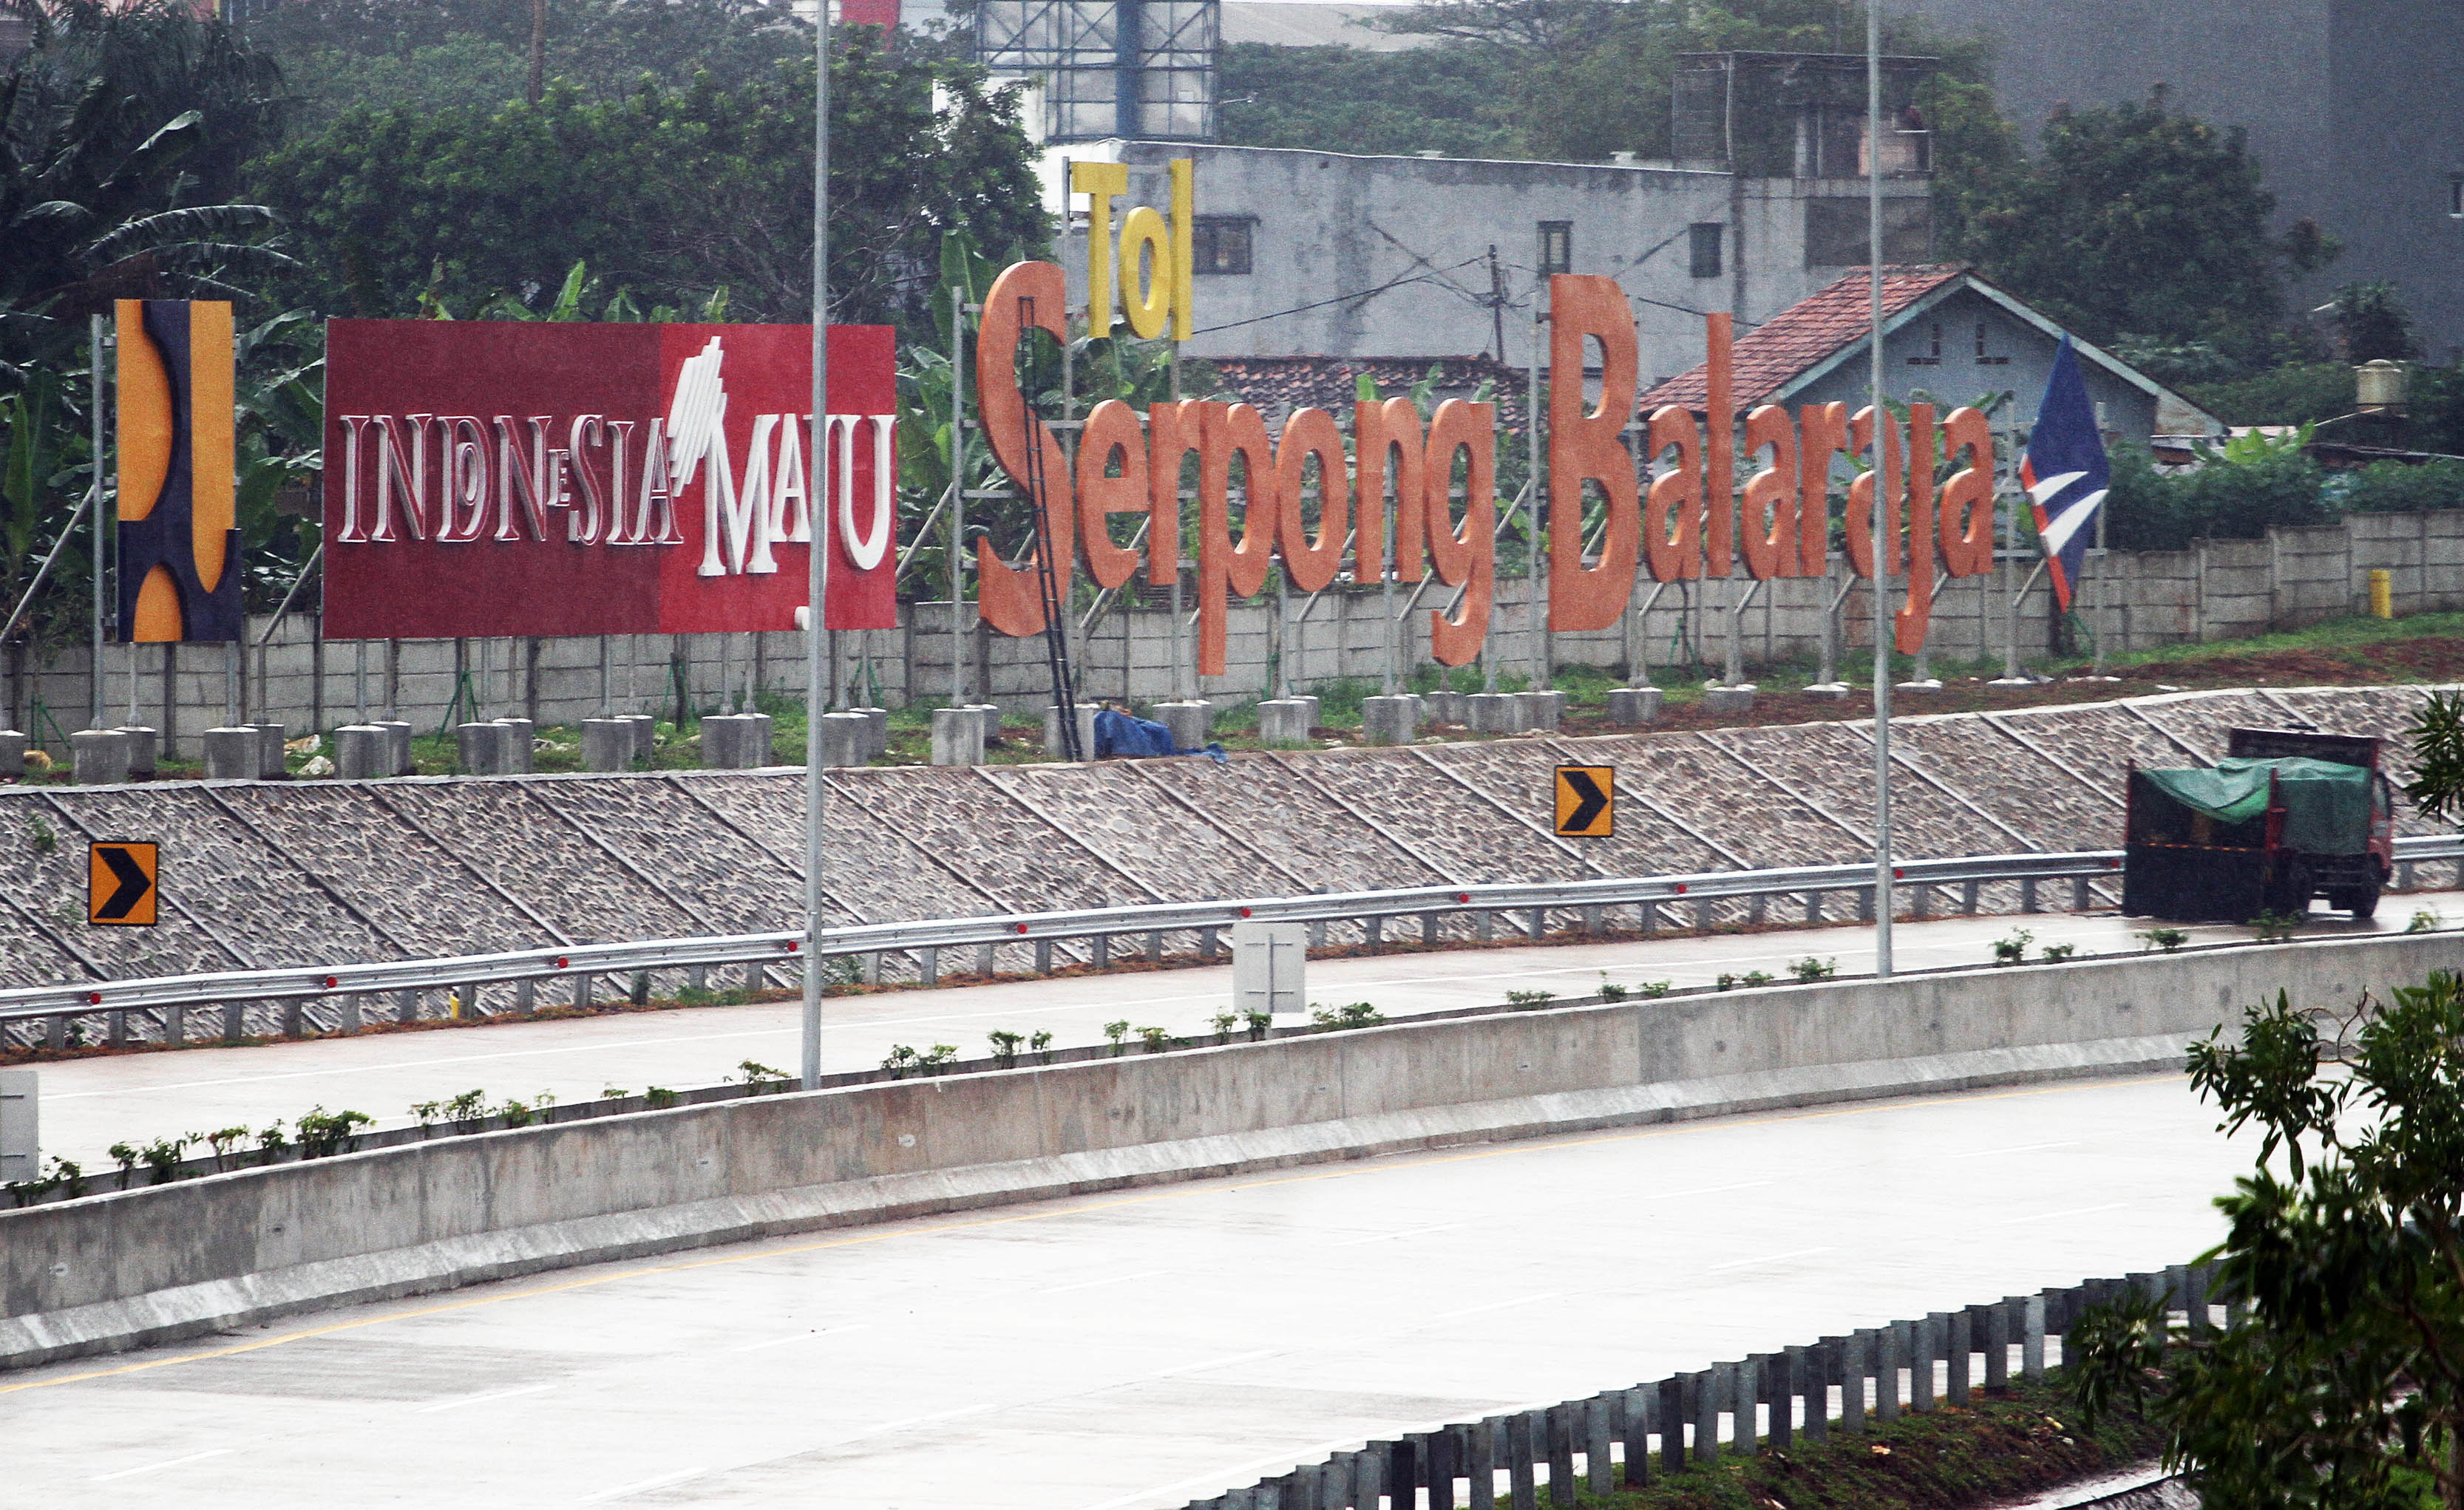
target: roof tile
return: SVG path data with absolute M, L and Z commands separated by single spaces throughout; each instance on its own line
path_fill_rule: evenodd
M 1788 381 L 1852 342 L 1866 338 L 1870 329 L 1869 271 L 1860 267 L 1785 310 L 1736 341 L 1732 349 L 1735 401 L 1741 409 L 1770 400 Z M 1886 266 L 1882 269 L 1882 304 L 1886 320 L 1969 271 L 1963 264 Z M 1673 404 L 1701 413 L 1707 408 L 1706 363 L 1661 383 L 1640 397 L 1638 409 L 1644 414 Z

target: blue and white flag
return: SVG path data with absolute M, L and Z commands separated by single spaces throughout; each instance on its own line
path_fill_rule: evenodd
M 2109 486 L 2109 468 L 2093 404 L 2086 389 L 2070 339 L 2063 336 L 2020 469 L 2019 477 L 2027 491 L 2059 607 L 2069 609 Z

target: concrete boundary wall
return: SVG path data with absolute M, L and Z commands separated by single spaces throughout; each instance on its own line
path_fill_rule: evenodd
M 667 1251 L 1016 1201 L 1457 1144 L 1983 1085 L 2178 1068 L 2186 1043 L 2283 988 L 2301 1005 L 2342 1006 L 2454 963 L 2454 937 L 2430 933 L 1764 990 L 1400 1025 L 1198 1051 L 777 1096 L 443 1140 L 0 1213 L 0 1366 L 16 1367 L 169 1341 L 303 1311 Z
M 316 614 L 297 612 L 276 626 L 267 615 L 252 619 L 234 680 L 222 646 L 138 648 L 134 720 L 163 730 L 165 753 L 193 758 L 200 731 L 224 723 L 230 707 L 299 733 L 330 729 L 389 707 L 423 730 L 437 728 L 461 686 L 486 717 L 519 715 L 552 726 L 606 711 L 671 713 L 679 692 L 697 714 L 750 687 L 801 701 L 804 636 L 792 632 L 375 642 L 323 640 Z M 2271 530 L 2263 539 L 2197 541 L 2186 552 L 2114 553 L 2101 611 L 2114 649 L 2249 636 L 2366 610 L 2370 570 L 2390 570 L 2395 613 L 2409 615 L 2464 608 L 2464 511 L 2352 515 L 2333 525 Z M 1387 600 L 1373 583 L 1278 602 L 1271 594 L 1229 608 L 1226 676 L 1175 678 L 1174 657 L 1195 655 L 1195 628 L 1177 634 L 1160 603 L 1111 610 L 1072 640 L 1082 697 L 1149 703 L 1192 691 L 1228 706 L 1280 689 L 1380 678 L 1385 663 Z M 1495 668 L 1520 676 L 1551 665 L 1723 664 L 1731 604 L 1747 581 L 1672 583 L 1630 627 L 1549 635 L 1545 653 L 1534 642 L 1529 577 L 1500 575 L 1486 650 Z M 952 646 L 948 602 L 902 602 L 898 629 L 837 634 L 837 686 L 891 707 L 949 698 Z M 36 658 L 21 644 L 0 648 L 0 727 L 25 731 L 55 755 L 90 715 L 90 652 L 80 647 Z M 1775 580 L 1759 590 L 1741 619 L 1743 656 L 1749 667 L 1816 656 L 1843 562 L 1832 561 L 1833 578 Z M 1042 641 L 994 635 L 967 604 L 960 644 L 965 698 L 1031 712 L 1050 700 Z M 1947 581 L 1936 597 L 1931 653 L 1946 660 L 1999 657 L 2006 634 L 1999 577 Z M 1406 666 L 1428 662 L 1428 611 L 1449 606 L 1451 591 L 1404 589 L 1394 602 Z M 108 646 L 102 659 L 107 723 L 129 722 L 131 646 Z M 2017 618 L 2022 659 L 2045 656 L 2053 621 L 2050 589 L 2039 582 Z M 1859 589 L 1844 605 L 1848 667 L 1869 640 L 1870 598 Z M 1639 582 L 1631 606 L 1639 607 L 1651 585 Z

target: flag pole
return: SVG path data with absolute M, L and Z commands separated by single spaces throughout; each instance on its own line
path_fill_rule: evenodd
M 1867 0 L 1870 412 L 1873 418 L 1872 570 L 1873 691 L 1875 723 L 1875 866 L 1876 975 L 1883 979 L 1892 975 L 1893 877 L 1889 799 L 1891 664 L 1890 620 L 1885 610 L 1889 568 L 1897 555 L 1897 541 L 1890 528 L 1893 504 L 1884 484 L 1885 426 L 1891 422 L 1883 404 L 1882 254 L 1881 27 L 1879 0 Z
M 826 423 L 828 299 L 827 295 L 827 183 L 829 161 L 828 95 L 830 0 L 814 0 L 816 78 L 811 349 L 810 466 L 807 471 L 809 530 L 806 670 L 807 714 L 805 812 L 805 956 L 803 974 L 801 1083 L 805 1090 L 818 1089 L 821 1077 L 820 1031 L 824 962 L 821 951 L 824 903 L 823 859 L 825 789 L 822 721 L 828 672 L 825 663 L 828 541 Z

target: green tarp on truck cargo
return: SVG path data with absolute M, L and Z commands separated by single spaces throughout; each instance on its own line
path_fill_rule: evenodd
M 2282 794 L 2287 816 L 2281 841 L 2287 847 L 2312 854 L 2354 854 L 2366 848 L 2371 820 L 2370 772 L 2361 767 L 2299 757 L 2260 758 L 2229 757 L 2207 769 L 2146 770 L 2141 773 L 2168 796 L 2192 810 L 2223 822 L 2241 823 L 2262 816 L 2268 806 L 2271 776 Z

